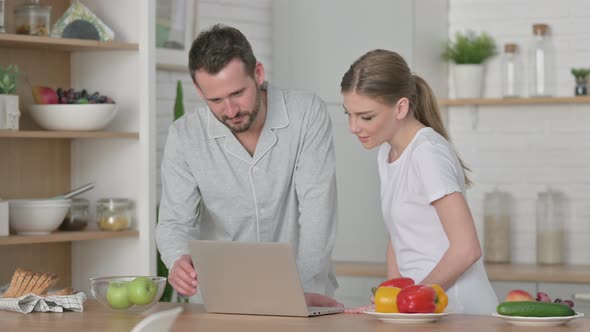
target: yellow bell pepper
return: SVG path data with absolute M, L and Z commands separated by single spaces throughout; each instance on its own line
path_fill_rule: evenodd
M 379 287 L 376 292 L 374 297 L 375 309 L 376 312 L 385 313 L 398 313 L 399 311 L 397 305 L 397 296 L 401 289 L 396 287 L 383 286 L 385 287 Z
M 448 304 L 448 297 L 445 292 L 443 288 L 439 285 L 435 284 L 432 284 L 428 286 L 432 287 L 435 290 L 437 299 L 436 300 L 436 307 L 434 312 L 437 313 L 443 313 Z

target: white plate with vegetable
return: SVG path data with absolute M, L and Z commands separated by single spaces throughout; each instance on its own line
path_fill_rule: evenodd
M 447 312 L 441 313 L 423 313 L 425 314 L 417 313 L 383 313 L 377 312 L 373 310 L 367 310 L 363 313 L 373 316 L 382 321 L 390 323 L 424 323 L 435 322 L 446 316 L 452 314 Z
M 575 319 L 583 317 L 585 315 L 582 313 L 576 312 L 576 314 L 572 316 L 546 317 L 534 317 L 512 316 L 501 315 L 497 313 L 492 313 L 492 316 L 502 319 L 508 323 L 513 325 L 522 326 L 557 326 L 561 325 L 566 324 Z

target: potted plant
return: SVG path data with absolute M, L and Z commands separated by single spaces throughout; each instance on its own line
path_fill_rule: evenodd
M 578 96 L 583 95 L 587 95 L 588 93 L 587 86 L 588 80 L 588 76 L 590 73 L 590 69 L 588 68 L 573 68 L 572 67 L 571 72 L 574 77 L 576 82 L 575 91 L 575 95 Z
M 482 96 L 484 76 L 484 62 L 489 58 L 496 54 L 496 47 L 494 39 L 486 33 L 477 34 L 469 30 L 467 33 L 456 32 L 454 41 L 450 40 L 444 46 L 442 57 L 445 60 L 454 63 L 453 72 L 453 76 L 456 98 L 479 98 Z
M 19 70 L 17 66 L 13 65 L 5 67 L 0 66 L 0 130 L 4 129 L 17 130 L 19 129 L 19 119 L 20 115 L 19 106 L 19 99 L 17 94 L 16 96 L 16 86 Z

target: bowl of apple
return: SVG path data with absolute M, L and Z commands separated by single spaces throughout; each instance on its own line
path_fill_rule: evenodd
M 129 313 L 141 313 L 151 308 L 154 304 L 158 302 L 162 295 L 166 286 L 166 278 L 155 276 L 110 276 L 108 277 L 102 277 L 90 278 L 91 287 L 91 291 L 95 299 L 104 306 L 114 311 Z

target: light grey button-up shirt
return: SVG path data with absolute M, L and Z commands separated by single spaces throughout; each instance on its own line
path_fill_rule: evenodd
M 164 263 L 170 268 L 181 255 L 189 253 L 188 242 L 190 238 L 241 241 L 289 242 L 294 249 L 304 291 L 332 295 L 337 285 L 331 262 L 331 255 L 335 239 L 337 219 L 335 167 L 335 159 L 330 119 L 324 102 L 316 95 L 304 92 L 279 89 L 265 83 L 262 88 L 267 90 L 267 108 L 266 121 L 252 157 L 226 126 L 217 120 L 206 106 L 177 120 L 170 126 L 161 168 L 163 185 L 156 239 Z

